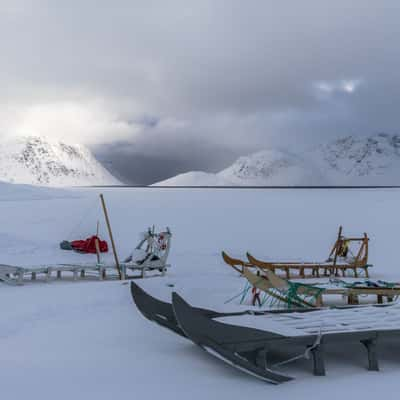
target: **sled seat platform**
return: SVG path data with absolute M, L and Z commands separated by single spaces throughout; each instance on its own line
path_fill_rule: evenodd
M 326 374 L 324 354 L 324 347 L 331 343 L 337 346 L 346 342 L 358 344 L 366 350 L 368 370 L 379 371 L 377 352 L 378 343 L 388 338 L 398 338 L 400 334 L 400 303 L 380 305 L 350 306 L 302 310 L 277 310 L 253 312 L 249 310 L 232 313 L 220 313 L 193 307 L 176 293 L 172 293 L 172 303 L 161 302 L 145 292 L 136 284 L 132 282 L 131 287 L 132 296 L 141 313 L 147 318 L 166 328 L 187 338 L 213 356 L 238 369 L 255 377 L 274 384 L 283 383 L 292 379 L 280 370 L 281 366 L 302 358 L 311 359 L 313 374 L 320 377 Z M 300 348 L 304 349 L 302 353 L 281 362 L 271 363 L 271 356 L 278 349 L 292 350 Z

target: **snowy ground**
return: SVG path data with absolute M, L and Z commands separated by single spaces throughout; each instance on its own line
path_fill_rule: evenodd
M 380 348 L 380 372 L 366 372 L 366 354 L 360 345 L 327 348 L 327 377 L 313 377 L 310 361 L 299 361 L 284 369 L 297 380 L 280 386 L 269 385 L 234 370 L 214 359 L 189 342 L 145 320 L 133 306 L 128 285 L 117 281 L 101 282 L 71 282 L 33 283 L 18 288 L 0 284 L 0 369 L 2 398 L 9 399 L 37 398 L 44 399 L 109 399 L 142 398 L 241 399 L 248 396 L 266 396 L 274 399 L 322 397 L 329 400 L 343 397 L 374 398 L 381 392 L 387 398 L 394 398 L 399 390 L 400 356 L 399 342 L 387 343 Z M 371 238 L 372 277 L 379 279 L 400 280 L 398 260 L 398 238 L 400 190 L 241 190 L 133 189 L 104 189 L 120 257 L 128 254 L 136 242 L 138 233 L 154 223 L 159 229 L 169 225 L 174 235 L 170 260 L 173 266 L 166 277 L 149 279 L 140 282 L 145 289 L 162 299 L 169 300 L 170 285 L 193 304 L 218 309 L 236 309 L 240 306 L 234 302 L 224 306 L 225 301 L 243 288 L 245 282 L 221 262 L 220 252 L 223 248 L 235 256 L 243 256 L 247 250 L 259 257 L 286 257 L 325 259 L 336 236 L 338 225 L 343 224 L 346 233 L 354 235 L 367 231 Z M 65 191 L 38 190 L 16 186 L 12 189 L 0 186 L 0 262 L 23 265 L 69 261 L 90 261 L 94 256 L 85 256 L 59 250 L 58 243 L 64 239 L 71 239 L 92 234 L 101 215 L 97 189 Z

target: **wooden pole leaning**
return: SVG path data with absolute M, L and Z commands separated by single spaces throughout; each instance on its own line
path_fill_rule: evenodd
M 117 254 L 112 232 L 110 223 L 106 206 L 103 194 L 100 194 L 100 197 L 105 218 L 109 234 L 112 247 L 115 261 L 119 276 L 119 279 L 122 280 L 122 275 L 120 266 Z

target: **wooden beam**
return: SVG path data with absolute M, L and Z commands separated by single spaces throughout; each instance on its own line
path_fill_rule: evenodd
M 364 237 L 356 238 L 352 238 L 344 237 L 343 240 L 348 241 L 360 241 L 369 240 L 368 238 Z
M 110 239 L 112 246 L 115 261 L 119 276 L 119 279 L 122 280 L 122 276 L 118 258 L 112 232 L 107 210 L 103 194 L 100 194 L 100 197 L 105 218 L 109 234 Z

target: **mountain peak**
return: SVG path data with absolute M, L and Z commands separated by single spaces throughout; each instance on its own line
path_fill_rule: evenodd
M 400 166 L 400 135 L 391 135 L 384 133 L 379 133 L 372 136 L 366 137 L 358 137 L 350 136 L 342 138 L 320 147 L 323 159 L 333 170 L 337 172 L 353 178 L 381 175 L 385 175 L 390 170 Z
M 0 147 L 0 180 L 8 182 L 43 185 L 48 186 L 61 186 L 115 184 L 121 183 L 109 173 L 94 157 L 88 148 L 82 145 L 73 145 L 39 136 L 20 136 L 3 141 Z

